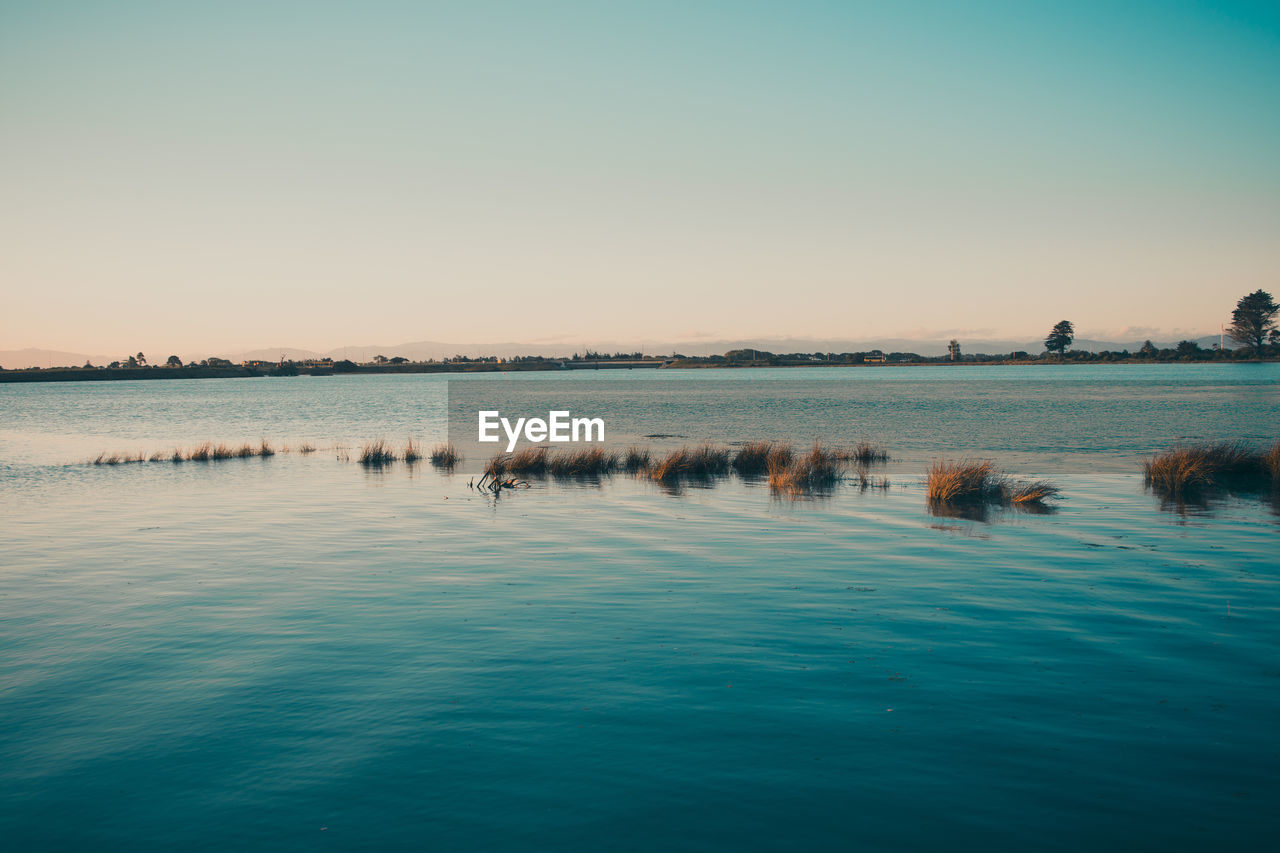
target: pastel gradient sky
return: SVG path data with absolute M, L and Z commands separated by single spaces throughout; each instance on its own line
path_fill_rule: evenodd
M 0 349 L 33 346 L 84 351 L 171 351 L 277 345 L 323 348 L 363 342 L 803 336 L 1042 336 L 1053 321 L 1070 317 L 1084 336 L 1214 333 L 1240 295 L 1260 287 L 1280 292 L 1280 4 L 1156 2 L 460 2 L 4 2 L 0 6 Z

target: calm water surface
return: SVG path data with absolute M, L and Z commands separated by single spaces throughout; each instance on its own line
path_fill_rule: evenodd
M 478 458 L 451 476 L 422 465 L 369 473 L 333 451 L 206 464 L 82 465 L 99 450 L 150 450 L 202 440 L 342 443 L 383 435 L 440 436 L 446 407 L 442 380 L 426 376 L 0 386 L 0 834 L 7 849 L 144 848 L 727 849 L 1081 848 L 1260 848 L 1280 829 L 1278 505 L 1270 495 L 1229 495 L 1179 511 L 1144 493 L 1135 464 L 1146 451 L 1185 436 L 1273 438 L 1278 410 L 1277 365 L 1067 369 L 742 371 L 543 378 L 545 382 L 618 381 L 618 398 L 594 397 L 620 413 L 648 398 L 685 437 L 879 437 L 895 452 L 888 492 L 843 487 L 821 500 L 777 501 L 762 484 L 735 480 L 673 492 L 621 475 L 600 483 L 543 482 L 493 501 L 466 488 Z M 1020 473 L 1052 475 L 1065 492 L 1059 511 L 1045 516 L 996 512 L 983 521 L 930 515 L 919 479 L 944 437 L 955 454 L 990 454 Z M 669 395 L 626 392 L 623 383 L 687 383 Z

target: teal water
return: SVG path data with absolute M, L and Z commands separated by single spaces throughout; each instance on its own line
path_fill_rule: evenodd
M 1177 511 L 1144 492 L 1135 465 L 1143 447 L 1176 436 L 1266 437 L 1278 411 L 1274 365 L 1157 370 L 995 374 L 805 372 L 835 399 L 876 400 L 879 422 L 847 425 L 910 448 L 888 467 L 888 492 L 841 488 L 821 500 L 779 501 L 761 484 L 732 479 L 675 493 L 620 475 L 596 484 L 547 481 L 493 501 L 467 488 L 476 458 L 450 476 L 422 465 L 369 472 L 330 451 L 208 464 L 78 465 L 101 449 L 153 449 L 205 439 L 346 442 L 383 434 L 432 436 L 442 426 L 443 401 L 429 376 L 0 387 L 0 835 L 9 849 L 172 848 L 656 849 L 1259 848 L 1275 834 L 1280 762 L 1280 588 L 1277 583 L 1280 513 L 1269 495 L 1228 495 Z M 1021 474 L 1052 474 L 1066 497 L 1049 516 L 996 512 L 986 522 L 930 515 L 919 479 L 940 400 L 973 449 L 1000 441 Z M 661 381 L 741 383 L 747 399 L 798 399 L 795 390 L 757 387 L 796 372 L 701 373 Z M 1037 448 L 1085 423 L 1121 425 L 1136 407 L 1150 422 L 1076 449 Z M 990 426 L 977 399 L 999 399 L 1013 422 Z M 1041 398 L 1032 415 L 1015 400 Z

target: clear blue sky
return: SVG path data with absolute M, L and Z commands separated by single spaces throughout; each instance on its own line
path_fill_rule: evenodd
M 275 345 L 321 348 L 366 342 L 877 335 L 1041 336 L 1056 319 L 1072 318 L 1082 334 L 1175 335 L 1215 331 L 1239 296 L 1260 286 L 1280 293 L 1280 5 L 1231 3 L 479 2 L 0 2 L 0 349 L 35 346 L 86 351 L 169 351 Z

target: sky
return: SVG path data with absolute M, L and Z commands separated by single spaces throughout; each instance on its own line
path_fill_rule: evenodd
M 39 347 L 87 352 L 175 351 L 416 341 L 681 340 L 764 337 L 1042 337 L 1057 319 L 1072 319 L 1080 336 L 1122 339 L 1216 333 L 1241 294 L 1280 285 L 1280 4 L 1215 2 L 663 2 L 245 2 L 0 1 L 0 349 Z

